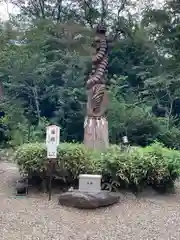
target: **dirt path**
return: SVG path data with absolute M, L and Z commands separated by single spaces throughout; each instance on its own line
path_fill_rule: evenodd
M 109 208 L 103 209 L 99 209 L 95 211 L 83 211 L 62 207 L 57 204 L 57 199 L 58 195 L 53 195 L 52 201 L 47 202 L 47 196 L 30 194 L 29 198 L 16 199 L 13 194 L 14 190 L 13 183 L 18 177 L 18 172 L 16 168 L 13 164 L 0 162 L 0 240 L 26 240 L 30 239 L 35 240 L 118 240 L 167 240 L 180 239 L 180 189 L 176 194 L 169 196 L 156 196 L 136 198 L 131 194 L 123 195 L 119 204 Z

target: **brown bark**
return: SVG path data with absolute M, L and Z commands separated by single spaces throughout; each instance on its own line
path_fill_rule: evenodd
M 105 117 L 105 114 L 107 106 L 107 96 L 105 80 L 105 76 L 108 63 L 108 45 L 105 33 L 106 33 L 106 28 L 103 24 L 99 24 L 96 30 L 97 36 L 95 37 L 96 55 L 92 59 L 92 71 L 90 75 L 86 85 L 87 89 L 87 113 L 84 124 L 84 143 L 88 148 L 103 151 L 107 149 L 109 145 L 108 127 L 108 123 Z
M 84 124 L 84 143 L 87 147 L 91 149 L 103 151 L 107 149 L 109 145 L 108 125 L 108 121 L 103 117 L 98 118 L 92 117 L 86 117 Z

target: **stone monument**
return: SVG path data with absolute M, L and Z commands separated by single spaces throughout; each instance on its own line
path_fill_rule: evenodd
M 100 23 L 96 29 L 96 35 L 95 39 L 94 44 L 96 48 L 96 55 L 92 57 L 92 71 L 90 75 L 86 84 L 87 92 L 87 110 L 85 119 L 84 124 L 84 143 L 88 148 L 93 149 L 97 149 L 101 151 L 107 149 L 109 145 L 108 124 L 105 114 L 107 109 L 108 98 L 107 96 L 105 76 L 108 64 L 108 42 L 106 36 L 106 28 L 104 24 Z
M 60 195 L 59 199 L 59 203 L 62 205 L 74 207 L 82 209 L 94 209 L 96 208 L 108 206 L 118 202 L 119 201 L 119 197 L 117 193 L 113 193 L 108 191 L 102 191 L 101 188 L 101 175 L 96 175 L 80 174 L 79 179 L 79 189 L 77 190 L 71 189 L 67 192 Z

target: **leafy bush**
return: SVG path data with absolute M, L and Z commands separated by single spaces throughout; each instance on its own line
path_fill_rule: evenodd
M 162 129 L 158 137 L 159 140 L 165 145 L 171 148 L 180 149 L 180 132 L 179 127 L 172 127 L 167 130 L 162 128 L 161 126 Z
M 103 177 L 103 187 L 112 190 L 116 190 L 121 187 L 124 188 L 130 188 L 136 191 L 141 191 L 145 186 L 149 185 L 157 190 L 166 191 L 174 187 L 174 181 L 179 177 L 180 163 L 180 152 L 163 147 L 160 143 L 155 143 L 145 148 L 134 148 L 123 151 L 116 145 L 112 145 L 106 152 L 102 153 L 94 152 L 86 149 L 84 145 L 72 143 L 61 143 L 58 148 L 58 165 L 60 170 L 67 170 L 73 180 L 77 180 L 80 173 L 93 173 L 95 174 L 102 173 Z M 41 173 L 44 168 L 46 171 L 46 146 L 40 143 L 27 144 L 20 146 L 15 155 L 15 159 L 21 171 L 30 172 L 37 172 Z
M 60 170 L 66 170 L 71 177 L 75 180 L 77 179 L 80 173 L 94 173 L 101 172 L 99 162 L 95 160 L 97 158 L 93 152 L 85 148 L 84 145 L 72 143 L 61 143 L 58 148 L 58 156 L 57 160 Z M 25 144 L 18 148 L 16 152 L 14 157 L 21 171 L 28 173 L 37 172 L 42 173 L 47 167 L 47 156 L 46 148 L 45 144 L 39 143 L 33 143 L 29 144 Z
M 166 191 L 174 187 L 174 181 L 178 178 L 180 170 L 180 153 L 177 151 L 169 149 L 164 147 L 159 143 L 155 143 L 145 148 L 136 148 L 132 151 L 121 151 L 117 149 L 113 148 L 103 155 L 103 174 L 105 181 L 110 182 L 118 182 L 122 186 L 133 188 L 133 190 L 138 191 L 142 190 L 143 187 L 150 185 L 154 188 L 159 191 Z

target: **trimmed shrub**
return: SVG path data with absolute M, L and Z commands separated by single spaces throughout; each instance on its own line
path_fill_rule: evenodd
M 75 180 L 77 179 L 80 173 L 87 173 L 91 174 L 101 172 L 99 161 L 95 160 L 98 158 L 98 153 L 93 152 L 85 148 L 83 144 L 65 143 L 61 143 L 58 148 L 58 156 L 57 160 L 59 171 L 67 170 L 69 176 Z M 46 172 L 47 164 L 47 155 L 46 148 L 45 144 L 39 143 L 32 143 L 30 144 L 25 144 L 18 148 L 14 156 L 14 158 L 18 165 L 21 172 L 31 173 L 35 172 L 41 174 L 45 170 Z
M 159 191 L 164 192 L 174 188 L 174 184 L 175 180 L 179 177 L 180 169 L 180 152 L 163 147 L 160 143 L 155 143 L 145 148 L 136 148 L 132 151 L 121 151 L 116 148 L 110 149 L 103 157 L 103 164 L 102 168 L 105 181 L 109 182 L 113 184 L 119 183 L 120 186 L 130 187 L 136 192 L 140 191 L 145 187 L 149 185 Z
M 150 185 L 157 190 L 164 192 L 174 187 L 174 181 L 178 178 L 180 169 L 180 152 L 163 147 L 160 143 L 156 143 L 144 148 L 132 148 L 122 151 L 117 145 L 113 145 L 104 153 L 100 153 L 88 150 L 82 144 L 68 143 L 61 143 L 58 148 L 58 162 L 59 170 L 66 170 L 72 180 L 77 180 L 80 173 L 98 174 L 99 173 L 103 175 L 103 185 L 104 189 L 117 190 L 120 188 L 130 188 L 136 192 L 140 191 L 145 187 Z M 14 157 L 19 167 L 20 171 L 29 172 L 27 173 L 36 172 L 41 174 L 42 170 L 46 170 L 46 146 L 40 143 L 26 144 L 18 148 Z

